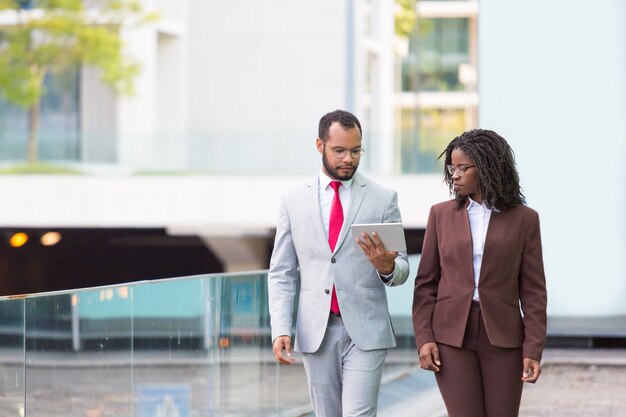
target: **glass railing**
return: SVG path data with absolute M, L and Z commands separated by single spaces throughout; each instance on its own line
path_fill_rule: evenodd
M 248 416 L 282 416 L 307 414 L 309 401 L 304 371 L 300 361 L 289 367 L 277 366 L 272 356 L 267 302 L 266 271 L 241 274 L 214 274 L 41 294 L 0 298 L 0 417 L 79 417 L 129 416 L 138 417 Z M 401 355 L 390 355 L 388 373 L 408 367 Z
M 271 351 L 266 291 L 266 274 L 260 273 L 209 275 L 19 297 L 3 297 L 0 302 L 0 416 L 40 416 L 44 417 L 99 416 L 183 417 L 200 416 L 259 416 L 279 414 L 281 409 L 301 406 L 309 401 L 302 367 L 298 366 L 284 370 L 275 365 Z M 280 396 L 279 392 L 288 392 L 289 396 Z

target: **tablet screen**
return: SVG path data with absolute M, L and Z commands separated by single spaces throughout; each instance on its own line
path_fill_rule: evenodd
M 373 232 L 377 233 L 388 251 L 406 251 L 406 244 L 403 226 L 402 223 L 372 223 L 370 224 L 352 224 L 351 229 L 353 237 L 361 239 L 361 233 L 365 233 L 371 236 Z M 360 247 L 355 241 L 355 245 L 360 248 Z

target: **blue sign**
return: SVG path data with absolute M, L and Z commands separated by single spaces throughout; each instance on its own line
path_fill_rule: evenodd
M 136 410 L 135 415 L 139 417 L 190 417 L 191 390 L 189 385 L 185 384 L 141 384 L 137 386 L 135 394 L 136 398 L 135 404 Z

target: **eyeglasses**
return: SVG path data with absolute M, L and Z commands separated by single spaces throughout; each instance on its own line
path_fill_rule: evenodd
M 338 159 L 343 159 L 349 153 L 353 159 L 358 159 L 364 154 L 365 150 L 364 148 L 359 146 L 351 149 L 347 149 L 342 147 L 336 147 L 330 148 L 334 156 Z M 323 147 L 326 147 L 325 143 Z
M 459 176 L 463 176 L 469 168 L 477 166 L 475 165 L 467 165 L 455 167 L 452 165 L 447 165 L 446 168 L 447 171 L 450 176 L 454 176 L 456 174 Z

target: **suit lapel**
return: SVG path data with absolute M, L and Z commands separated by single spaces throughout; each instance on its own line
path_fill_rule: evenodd
M 356 174 L 354 177 L 351 190 L 351 194 L 349 212 L 344 216 L 344 220 L 336 246 L 333 253 L 336 253 L 343 243 L 350 231 L 350 226 L 352 225 L 366 193 L 366 184 L 360 175 Z
M 319 244 L 330 252 L 330 246 L 328 242 L 328 236 L 323 224 L 319 194 L 319 177 L 317 175 L 306 184 L 308 193 L 309 193 L 308 199 L 310 214 L 309 218 L 315 223 L 315 227 L 318 232 L 316 234 L 321 241 Z
M 467 209 L 470 201 L 467 198 L 462 208 L 458 210 L 453 207 L 455 222 L 453 230 L 453 235 L 457 235 L 461 242 L 460 249 L 462 252 L 460 255 L 462 259 L 467 259 L 467 263 L 462 264 L 467 266 L 467 269 L 463 275 L 467 276 L 471 281 L 473 287 L 474 283 L 473 254 L 473 244 L 469 219 L 469 215 Z
M 481 269 L 481 281 L 485 276 L 489 276 L 489 274 L 484 272 L 488 270 L 488 266 L 494 263 L 490 256 L 492 252 L 497 253 L 501 253 L 501 251 L 496 250 L 493 246 L 498 244 L 495 242 L 502 242 L 501 235 L 506 232 L 506 222 L 503 218 L 503 213 L 494 210 L 491 214 L 485 239 Z

